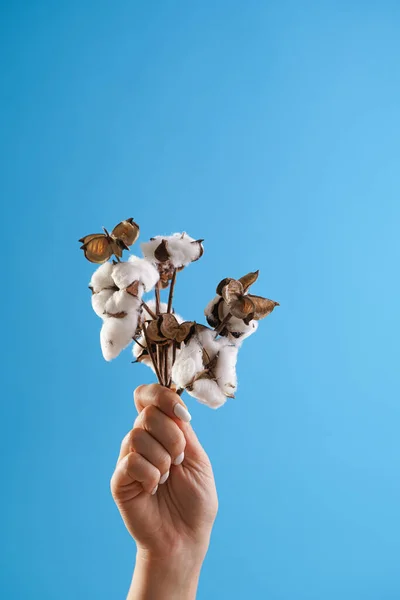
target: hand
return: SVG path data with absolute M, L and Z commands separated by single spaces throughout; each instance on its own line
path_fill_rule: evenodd
M 188 565 L 188 572 L 199 571 L 208 547 L 212 527 L 217 513 L 218 503 L 214 479 L 210 462 L 189 423 L 190 417 L 180 397 L 172 391 L 159 385 L 139 386 L 134 396 L 139 415 L 132 430 L 123 439 L 117 465 L 111 481 L 112 494 L 127 528 L 135 540 L 138 548 L 138 564 L 156 564 L 162 569 L 175 563 L 183 572 Z

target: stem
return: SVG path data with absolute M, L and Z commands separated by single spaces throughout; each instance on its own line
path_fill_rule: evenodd
M 171 313 L 173 300 L 175 284 L 176 282 L 177 271 L 178 270 L 174 269 L 171 281 L 169 295 L 167 313 Z
M 216 335 L 217 335 L 223 330 L 225 326 L 229 321 L 232 316 L 232 315 L 229 311 L 228 313 L 215 330 Z
M 161 385 L 164 385 L 164 379 L 162 369 L 161 353 L 161 349 L 159 345 L 157 343 L 156 348 L 156 358 L 159 371 L 160 375 L 161 381 L 160 380 Z
M 154 367 L 160 385 L 163 385 L 158 365 L 152 349 L 151 347 L 151 343 L 148 337 L 147 332 L 147 326 L 144 322 L 143 327 L 143 332 L 145 337 L 147 348 L 148 351 Z M 158 345 L 157 348 L 158 350 Z
M 142 305 L 143 307 L 153 319 L 156 319 L 157 317 L 156 315 L 144 301 L 142 301 Z
M 165 386 L 169 388 L 169 381 L 170 377 L 168 371 L 168 367 L 169 349 L 169 345 L 168 345 L 163 348 L 164 356 L 164 376 Z
M 156 315 L 159 316 L 160 314 L 160 281 L 158 281 L 155 289 L 156 307 Z
M 173 347 L 172 345 L 173 350 L 172 355 L 172 359 L 171 374 L 169 378 L 168 385 L 169 389 L 171 387 L 172 383 L 172 368 L 175 362 L 176 358 L 177 348 L 177 344 L 175 340 L 173 340 Z

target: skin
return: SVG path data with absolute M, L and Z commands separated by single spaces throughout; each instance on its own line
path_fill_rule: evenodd
M 180 397 L 172 391 L 159 385 L 140 386 L 135 392 L 134 401 L 139 414 L 132 429 L 123 440 L 116 468 L 111 480 L 111 491 L 126 526 L 137 544 L 137 557 L 132 581 L 127 600 L 191 600 L 195 598 L 201 566 L 208 548 L 212 527 L 217 513 L 218 503 L 213 473 L 209 459 L 189 422 L 190 417 Z M 185 456 L 179 465 L 174 464 L 177 458 L 182 459 L 182 452 Z M 169 472 L 169 476 L 163 484 L 159 480 Z M 186 410 L 178 409 L 179 419 L 175 412 L 179 405 Z

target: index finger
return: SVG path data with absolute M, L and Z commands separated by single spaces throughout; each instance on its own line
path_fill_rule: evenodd
M 155 406 L 169 417 L 178 419 L 186 423 L 190 422 L 191 416 L 187 409 L 185 407 L 179 395 L 174 392 L 170 389 L 157 384 L 152 384 L 148 385 L 142 385 L 137 388 L 134 393 L 134 401 L 139 414 L 147 406 L 151 405 Z

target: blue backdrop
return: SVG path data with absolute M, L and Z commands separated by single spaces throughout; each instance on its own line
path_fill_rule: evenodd
M 240 351 L 238 396 L 216 413 L 188 399 L 194 426 L 213 462 L 220 498 L 220 510 L 201 580 L 198 599 L 345 600 L 393 600 L 399 598 L 400 507 L 399 298 L 400 5 L 397 1 L 267 2 L 256 1 L 144 2 L 14 0 L 1 3 L 1 183 L 3 243 L 2 312 L 3 390 L 1 407 L 2 517 L 1 597 L 7 600 L 124 599 L 136 553 L 110 496 L 109 483 L 121 439 L 134 422 L 133 388 L 153 377 L 143 366 L 132 365 L 128 350 L 109 365 L 102 358 L 98 341 L 100 322 L 91 309 L 87 284 L 93 269 L 78 249 L 78 237 L 132 215 L 141 225 L 142 237 L 182 230 L 205 239 L 206 255 L 179 277 L 175 309 L 199 321 L 219 279 L 259 268 L 262 272 L 254 291 L 282 303 Z

